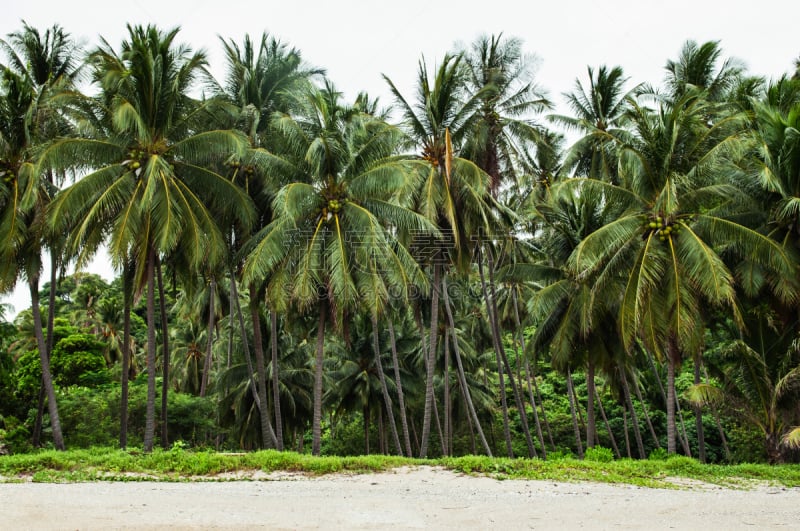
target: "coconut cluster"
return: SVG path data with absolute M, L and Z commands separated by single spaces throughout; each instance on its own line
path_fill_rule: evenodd
M 660 241 L 665 241 L 670 235 L 680 233 L 680 226 L 677 224 L 661 217 L 662 216 L 657 216 L 649 221 L 644 222 L 647 228 L 658 236 Z
M 15 174 L 14 169 L 8 161 L 0 159 L 0 178 L 2 178 L 4 182 L 11 182 L 15 178 Z

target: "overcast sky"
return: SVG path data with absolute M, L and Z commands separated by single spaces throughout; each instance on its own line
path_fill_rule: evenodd
M 662 80 L 666 60 L 677 56 L 685 40 L 720 40 L 726 55 L 742 59 L 751 73 L 774 78 L 793 69 L 793 62 L 800 54 L 797 26 L 800 19 L 800 1 L 776 0 L 711 2 L 700 0 L 654 0 L 558 1 L 468 0 L 442 2 L 434 0 L 399 0 L 391 3 L 379 0 L 219 1 L 130 0 L 123 2 L 92 0 L 8 0 L 1 10 L 0 36 L 21 29 L 21 19 L 42 31 L 56 22 L 89 47 L 97 46 L 100 35 L 117 49 L 126 34 L 126 24 L 154 23 L 163 28 L 182 27 L 177 40 L 208 51 L 215 75 L 224 73 L 219 36 L 240 42 L 245 32 L 256 37 L 266 31 L 301 51 L 308 64 L 326 69 L 329 78 L 350 98 L 363 89 L 387 104 L 392 103 L 381 74 L 389 76 L 403 93 L 411 96 L 418 62 L 423 55 L 431 67 L 458 42 L 468 44 L 481 34 L 502 34 L 523 39 L 525 51 L 539 57 L 536 78 L 557 106 L 563 103 L 561 93 L 571 90 L 577 77 L 585 78 L 587 65 L 621 65 L 633 83 L 646 82 L 657 84 Z M 18 311 L 30 305 L 25 286 L 19 286 L 12 297 L 0 297 L 0 301 L 12 303 Z M 96 271 L 109 278 L 114 272 L 100 264 Z

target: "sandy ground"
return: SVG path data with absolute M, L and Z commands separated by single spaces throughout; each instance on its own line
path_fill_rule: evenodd
M 99 482 L 66 484 L 0 483 L 0 530 L 75 529 L 329 529 L 670 529 L 729 530 L 800 529 L 800 489 L 760 486 L 747 490 L 733 490 L 691 482 L 683 491 L 588 483 L 557 483 L 546 481 L 508 480 L 467 476 L 443 470 L 423 467 L 366 475 L 337 475 L 312 478 L 294 475 L 272 476 L 270 480 L 246 481 L 166 483 L 142 482 Z

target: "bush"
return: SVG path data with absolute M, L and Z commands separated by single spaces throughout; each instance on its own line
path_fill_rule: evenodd
M 600 446 L 594 446 L 596 447 L 587 448 L 585 452 L 585 460 L 589 461 L 602 462 L 610 462 L 614 460 L 613 450 Z

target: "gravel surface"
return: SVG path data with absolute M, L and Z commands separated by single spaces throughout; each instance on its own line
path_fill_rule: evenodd
M 0 483 L 0 530 L 147 529 L 460 529 L 674 529 L 727 530 L 797 529 L 800 524 L 800 490 L 762 485 L 748 490 L 734 490 L 688 481 L 681 490 L 658 489 L 591 483 L 555 483 L 551 481 L 507 480 L 468 476 L 430 467 L 414 467 L 376 474 L 309 477 L 284 473 L 261 481 L 186 482 L 180 483 L 135 482 L 99 482 L 66 484 Z

